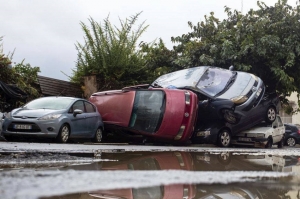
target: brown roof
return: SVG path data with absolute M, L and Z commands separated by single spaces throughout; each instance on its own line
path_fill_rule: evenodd
M 80 87 L 79 85 L 66 81 L 56 79 L 42 76 L 38 76 L 38 80 L 41 90 L 41 91 L 44 96 L 63 96 L 76 97 L 80 97 L 80 99 L 83 95 L 83 92 Z

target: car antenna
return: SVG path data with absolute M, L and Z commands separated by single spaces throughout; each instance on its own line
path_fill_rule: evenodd
M 62 96 L 61 95 L 65 90 L 64 88 L 59 94 L 58 96 Z

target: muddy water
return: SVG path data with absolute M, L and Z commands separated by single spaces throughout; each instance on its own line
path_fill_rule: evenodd
M 124 152 L 120 153 L 103 153 L 97 158 L 63 154 L 49 158 L 49 154 L 34 157 L 26 156 L 31 160 L 15 162 L 9 166 L 15 165 L 9 168 L 8 164 L 0 164 L 0 167 L 5 168 L 5 172 L 22 164 L 19 169 L 27 169 L 43 171 L 59 171 L 59 174 L 72 171 L 73 178 L 79 182 L 84 180 L 87 184 L 81 183 L 71 189 L 67 188 L 55 192 L 55 185 L 53 189 L 53 196 L 49 196 L 51 192 L 45 193 L 46 197 L 42 194 L 30 195 L 23 198 L 34 198 L 36 197 L 46 199 L 88 199 L 105 198 L 148 199 L 161 199 L 165 198 L 172 199 L 190 199 L 194 198 L 217 199 L 226 199 L 237 198 L 252 199 L 300 198 L 300 183 L 299 179 L 300 173 L 300 157 L 293 155 L 291 156 L 273 155 L 261 153 L 207 152 Z M 5 157 L 6 159 L 15 160 L 10 154 Z M 59 175 L 56 173 L 47 173 L 46 178 L 52 175 Z M 48 156 L 48 162 L 42 165 L 43 159 L 47 159 Z M 47 187 L 41 187 L 40 191 L 47 190 Z M 88 177 L 85 176 L 86 172 L 90 172 Z M 32 175 L 44 175 L 43 173 L 33 174 Z M 70 178 L 66 174 L 64 180 Z M 132 172 L 127 177 L 126 172 Z M 108 171 L 117 172 L 121 172 L 116 174 Z M 99 183 L 98 188 L 96 183 Z M 31 162 L 40 163 L 35 164 Z

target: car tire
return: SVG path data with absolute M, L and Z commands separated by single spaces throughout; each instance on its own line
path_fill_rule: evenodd
M 231 135 L 229 131 L 225 129 L 223 130 L 221 130 L 218 135 L 218 146 L 221 147 L 229 147 L 231 142 Z
M 237 123 L 237 119 L 235 115 L 233 110 L 229 109 L 225 109 L 221 112 L 223 112 L 223 117 L 225 121 L 231 124 L 233 124 Z
M 67 124 L 63 124 L 60 129 L 58 135 L 56 139 L 59 143 L 67 143 L 67 142 L 69 138 L 70 133 L 70 129 L 68 125 Z
M 220 163 L 224 165 L 228 165 L 231 161 L 231 153 L 227 152 L 223 152 L 217 156 L 217 158 L 219 162 Z
M 271 106 L 269 107 L 268 108 L 266 114 L 266 120 L 268 123 L 272 123 L 274 122 L 276 118 L 276 114 L 277 112 L 275 107 Z
M 103 136 L 103 132 L 101 128 L 99 126 L 95 133 L 94 138 L 91 140 L 96 143 L 101 143 L 102 141 Z
M 266 143 L 265 148 L 272 148 L 273 142 L 271 138 L 268 138 L 267 145 Z
M 284 144 L 284 139 L 283 137 L 277 145 L 278 148 L 283 148 Z
M 292 137 L 288 137 L 285 142 L 286 145 L 292 147 L 296 145 L 296 139 Z

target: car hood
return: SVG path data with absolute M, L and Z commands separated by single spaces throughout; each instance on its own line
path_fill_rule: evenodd
M 29 109 L 23 108 L 19 108 L 12 111 L 12 116 L 15 117 L 20 117 L 24 116 L 29 117 L 40 117 L 48 114 L 55 113 L 61 113 L 64 111 L 60 110 L 44 109 Z
M 257 128 L 252 128 L 252 129 L 241 132 L 238 134 L 236 135 L 239 136 L 244 136 L 246 134 L 252 134 L 261 133 L 265 133 L 269 130 L 273 128 L 271 127 L 255 127 Z
M 252 88 L 255 82 L 255 80 L 253 76 L 248 73 L 242 72 L 237 72 L 237 75 L 235 80 L 233 84 L 229 87 L 227 91 L 222 94 L 223 95 L 218 96 L 218 98 L 231 99 L 231 98 L 243 95 L 247 95 L 247 94 Z

